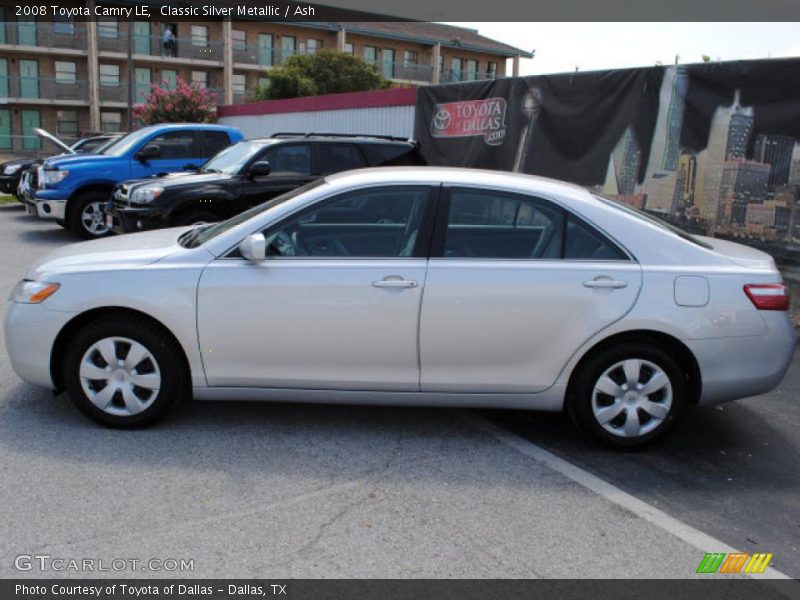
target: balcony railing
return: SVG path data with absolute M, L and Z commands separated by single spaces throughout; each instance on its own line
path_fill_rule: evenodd
M 248 44 L 244 46 L 234 46 L 233 51 L 233 57 L 234 63 L 257 65 L 264 67 L 282 66 L 289 57 L 296 55 L 314 54 L 317 50 L 299 49 L 286 49 L 279 47 L 262 46 L 253 44 Z
M 480 71 L 454 70 L 444 70 L 440 75 L 440 83 L 449 83 L 496 79 L 501 76 L 496 73 Z
M 99 88 L 100 102 L 110 102 L 127 103 L 128 101 L 127 84 L 120 82 L 116 83 L 100 82 Z
M 88 100 L 88 83 L 84 80 L 67 81 L 51 78 L 4 76 L 0 76 L 0 99 L 14 98 L 19 99 L 39 99 L 73 101 L 83 102 Z
M 7 44 L 25 46 L 35 46 L 49 48 L 60 48 L 80 50 L 86 50 L 86 30 L 84 26 L 69 23 L 49 24 L 30 22 L 0 22 L 0 44 Z
M 433 66 L 407 62 L 387 62 L 379 61 L 373 63 L 385 78 L 390 79 L 396 79 L 409 81 L 428 82 L 432 82 L 433 78 Z

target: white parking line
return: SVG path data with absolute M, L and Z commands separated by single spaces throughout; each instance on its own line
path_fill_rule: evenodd
M 714 552 L 737 553 L 741 551 L 728 545 L 717 539 L 694 528 L 639 499 L 581 468 L 574 465 L 539 446 L 494 424 L 487 420 L 472 413 L 462 413 L 463 418 L 473 426 L 484 431 L 503 443 L 547 466 L 582 486 L 631 512 L 699 550 L 703 553 Z M 794 579 L 769 566 L 763 574 L 750 574 L 751 577 L 787 580 Z M 800 598 L 800 583 L 791 582 L 798 587 L 794 591 Z M 785 591 L 786 587 L 782 586 L 780 591 Z

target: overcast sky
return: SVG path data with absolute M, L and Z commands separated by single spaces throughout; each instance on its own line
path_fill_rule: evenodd
M 521 61 L 521 75 L 528 75 L 574 71 L 577 65 L 581 71 L 640 66 L 653 66 L 658 61 L 664 64 L 674 64 L 676 53 L 682 63 L 701 62 L 704 54 L 723 60 L 800 56 L 800 23 L 567 23 L 451 23 L 456 25 L 478 29 L 481 34 L 526 50 L 536 49 L 535 59 Z

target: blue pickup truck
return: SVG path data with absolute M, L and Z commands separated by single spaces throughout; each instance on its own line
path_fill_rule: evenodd
M 104 216 L 104 208 L 116 183 L 131 179 L 139 179 L 171 172 L 197 169 L 211 157 L 231 144 L 242 140 L 244 136 L 238 129 L 220 125 L 198 124 L 165 124 L 142 128 L 125 136 L 99 154 L 57 157 L 45 161 L 28 180 L 28 186 L 22 189 L 21 199 L 29 212 L 42 218 L 55 220 L 61 225 L 71 229 L 84 239 L 93 239 L 107 235 L 110 231 Z

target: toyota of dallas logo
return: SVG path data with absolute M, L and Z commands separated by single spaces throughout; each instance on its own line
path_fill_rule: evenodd
M 500 96 L 481 100 L 463 101 L 435 104 L 433 117 L 431 123 L 430 132 L 433 137 L 463 137 L 482 136 L 486 144 L 495 146 L 503 143 L 506 135 L 506 100 Z

